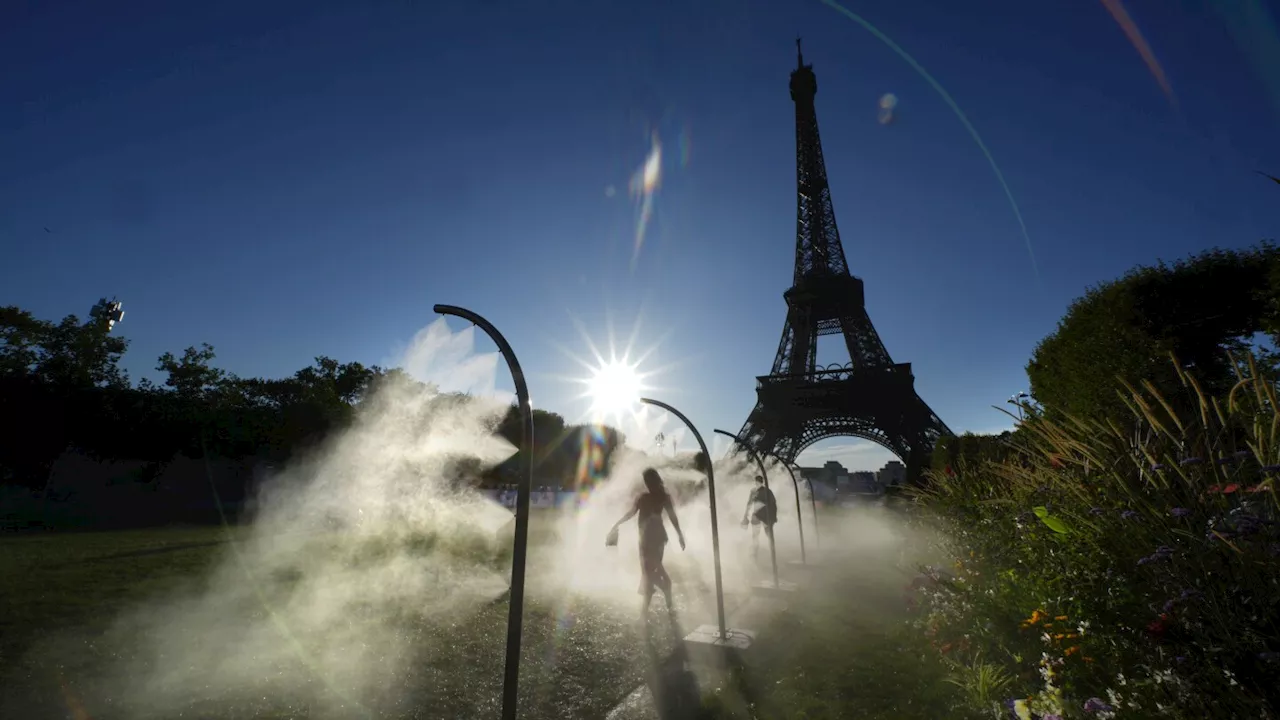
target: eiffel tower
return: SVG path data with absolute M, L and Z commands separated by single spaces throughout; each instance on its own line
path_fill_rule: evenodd
M 798 208 L 794 284 L 783 296 L 789 310 L 771 374 L 757 378 L 757 403 L 738 435 L 760 452 L 771 453 L 791 464 L 802 451 L 822 438 L 850 436 L 875 442 L 897 455 L 906 464 L 908 482 L 916 481 L 927 466 L 936 440 L 952 432 L 915 392 L 911 364 L 892 361 L 865 309 L 863 281 L 850 273 L 837 228 L 819 136 L 814 100 L 818 85 L 811 65 L 806 65 L 797 38 L 798 66 L 790 75 L 790 92 L 796 111 Z M 818 336 L 842 334 L 851 361 L 847 365 L 816 366 Z

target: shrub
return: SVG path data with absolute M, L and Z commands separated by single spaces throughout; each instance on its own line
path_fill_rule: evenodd
M 1124 388 L 1133 426 L 1066 416 L 1052 420 L 1036 413 L 1026 419 L 1012 441 L 1010 458 L 961 463 L 949 473 L 936 473 L 916 497 L 948 530 L 952 569 L 930 568 L 913 589 L 923 598 L 918 623 L 944 653 L 961 666 L 995 665 L 982 670 L 987 683 L 1005 690 L 1007 707 L 987 708 L 1024 717 L 1274 717 L 1280 694 L 1280 551 L 1274 476 L 1280 472 L 1280 417 L 1276 389 L 1252 360 L 1236 369 L 1239 381 L 1223 398 L 1210 398 L 1175 361 L 1173 369 L 1186 395 L 1174 405 L 1151 385 Z
M 957 436 L 942 436 L 935 445 L 932 457 L 932 469 L 934 473 L 945 474 L 961 466 L 976 466 L 986 462 L 999 462 L 1009 457 L 1012 450 L 1011 442 L 1012 432 L 1006 432 L 999 435 L 982 435 L 967 433 Z

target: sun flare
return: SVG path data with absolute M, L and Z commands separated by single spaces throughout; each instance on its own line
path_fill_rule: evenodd
M 607 343 L 602 347 L 594 341 L 580 321 L 574 321 L 587 352 L 582 354 L 562 345 L 558 348 L 572 364 L 571 374 L 557 375 L 558 379 L 579 389 L 579 393 L 574 398 L 581 414 L 574 422 L 592 425 L 605 425 L 630 433 L 633 437 L 651 436 L 656 422 L 648 408 L 639 400 L 643 397 L 665 397 L 674 390 L 661 380 L 676 364 L 654 367 L 653 360 L 670 331 L 665 332 L 655 341 L 643 347 L 638 346 L 641 324 L 638 318 L 627 339 L 619 344 L 611 320 L 607 326 Z
M 602 417 L 618 417 L 633 409 L 639 400 L 643 386 L 641 377 L 635 366 L 622 361 L 614 360 L 603 364 L 595 370 L 588 382 L 588 394 L 591 400 L 591 409 L 593 414 Z

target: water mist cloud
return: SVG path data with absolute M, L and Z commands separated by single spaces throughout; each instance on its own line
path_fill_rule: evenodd
M 453 477 L 460 457 L 491 465 L 508 458 L 515 449 L 491 432 L 507 408 L 504 398 L 443 396 L 436 387 L 405 381 L 387 383 L 360 405 L 354 427 L 264 484 L 246 538 L 234 543 L 211 575 L 180 593 L 125 612 L 111 634 L 134 651 L 114 665 L 113 676 L 102 680 L 97 704 L 125 717 L 173 717 L 184 711 L 217 710 L 217 715 L 244 717 L 286 706 L 313 717 L 357 717 L 395 703 L 412 661 L 449 647 L 446 636 L 433 637 L 431 629 L 504 594 L 510 569 L 500 558 L 509 542 L 510 514 Z M 402 353 L 403 366 L 413 375 L 453 390 L 493 389 L 494 356 L 472 356 L 472 330 L 451 334 L 441 320 L 422 330 Z

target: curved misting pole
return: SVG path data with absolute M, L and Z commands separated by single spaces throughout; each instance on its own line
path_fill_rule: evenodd
M 790 466 L 777 455 L 774 453 L 770 452 L 766 454 L 772 457 L 787 470 L 792 480 L 797 511 L 797 519 L 799 530 L 801 557 L 802 564 L 807 564 L 807 559 L 802 518 L 802 509 L 797 476 Z M 812 489 L 810 491 L 812 495 Z
M 459 307 L 438 304 L 433 306 L 433 311 L 439 314 L 456 316 L 470 322 L 484 331 L 495 343 L 510 369 L 516 390 L 518 409 L 521 417 L 520 472 L 517 494 L 508 622 L 501 716 L 503 720 L 515 720 L 517 715 L 519 665 L 522 637 L 523 608 L 529 517 L 530 497 L 532 486 L 532 449 L 534 438 L 534 423 L 527 385 L 519 362 L 507 341 L 497 329 L 480 315 Z
M 745 450 L 758 466 L 766 489 L 770 489 L 767 473 L 760 457 L 751 446 L 735 434 L 719 429 L 713 429 L 715 433 L 724 435 L 732 439 Z M 776 557 L 776 546 L 772 526 L 768 526 L 767 531 L 770 547 L 773 581 L 775 588 L 779 586 L 779 580 Z
M 693 434 L 705 459 L 705 472 L 707 477 L 711 518 L 711 525 L 718 626 L 720 638 L 723 642 L 728 640 L 724 604 L 717 518 L 714 473 L 708 449 L 701 435 L 688 418 L 675 408 L 663 402 L 648 398 L 640 398 L 640 402 L 662 408 L 677 417 Z
M 815 547 L 820 550 L 820 535 L 818 525 L 818 514 L 816 506 L 816 495 L 812 478 L 805 478 L 807 484 L 809 488 L 811 503 L 811 508 L 813 519 L 813 529 L 814 533 Z M 796 463 L 788 464 L 788 468 L 802 469 Z M 803 476 L 803 470 L 800 475 Z

